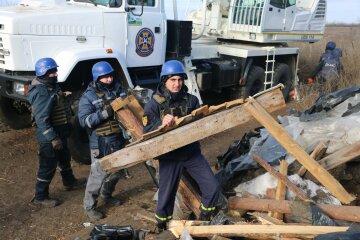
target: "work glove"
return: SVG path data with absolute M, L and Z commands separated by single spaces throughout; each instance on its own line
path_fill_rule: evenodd
M 55 139 L 51 141 L 51 142 L 53 149 L 58 151 L 63 149 L 63 144 L 62 140 L 58 137 L 55 138 Z
M 308 77 L 307 80 L 307 84 L 310 85 L 314 83 L 314 79 L 312 77 Z
M 112 105 L 107 105 L 103 111 L 102 112 L 102 116 L 105 118 L 103 119 L 107 119 L 110 118 L 114 116 L 114 112 L 111 106 Z

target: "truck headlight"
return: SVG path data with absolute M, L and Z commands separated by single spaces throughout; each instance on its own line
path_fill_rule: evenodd
M 18 82 L 14 82 L 13 85 L 13 92 L 17 93 L 17 94 L 25 96 L 28 92 L 28 85 L 23 83 Z

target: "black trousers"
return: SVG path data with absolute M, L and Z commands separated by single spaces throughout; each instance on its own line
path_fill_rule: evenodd
M 199 185 L 201 193 L 201 204 L 200 211 L 206 214 L 215 210 L 215 205 L 219 197 L 220 189 L 218 182 L 215 178 L 213 173 L 207 161 L 201 153 L 202 152 L 196 152 L 188 157 L 176 159 L 165 159 L 159 160 L 160 167 L 159 172 L 160 177 L 159 182 L 159 190 L 158 201 L 155 218 L 159 221 L 169 221 L 172 217 L 176 194 L 179 184 L 183 169 L 185 169 L 196 182 Z
M 70 153 L 67 146 L 67 138 L 62 139 L 64 145 L 63 149 L 58 151 L 54 150 L 51 143 L 39 143 L 39 167 L 37 175 L 37 179 L 35 189 L 35 199 L 42 200 L 48 197 L 49 193 L 49 186 L 53 178 L 56 171 L 57 166 L 59 167 L 62 178 L 63 184 L 65 186 L 71 185 L 75 180 L 70 163 L 71 157 Z

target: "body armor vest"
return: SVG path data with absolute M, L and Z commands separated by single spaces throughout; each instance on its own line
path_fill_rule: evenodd
M 59 126 L 64 125 L 70 123 L 70 121 L 72 114 L 71 109 L 67 102 L 63 93 L 60 89 L 54 96 L 56 98 L 54 99 L 55 103 L 52 109 L 51 118 L 52 127 L 53 126 Z
M 96 135 L 98 136 L 102 136 L 102 137 L 111 135 L 121 133 L 122 130 L 121 129 L 118 122 L 116 120 L 112 119 L 108 119 L 107 121 L 99 125 L 98 126 L 96 129 Z M 115 99 L 106 100 L 104 96 L 105 96 L 104 93 L 97 93 L 98 97 L 99 97 L 103 100 L 104 104 L 103 109 L 104 111 L 108 105 L 109 106 L 112 100 L 116 99 L 114 98 Z
M 170 106 L 170 104 L 169 100 L 162 96 L 155 94 L 153 97 L 156 102 L 160 104 L 160 117 L 161 121 L 163 119 L 165 115 L 170 114 L 176 117 L 182 117 L 187 115 L 187 111 L 188 107 L 187 108 L 188 102 L 188 98 L 187 94 L 184 95 L 181 99 L 181 100 L 176 102 Z

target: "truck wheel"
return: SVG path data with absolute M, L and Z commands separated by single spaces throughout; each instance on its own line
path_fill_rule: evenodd
M 11 128 L 16 129 L 20 129 L 25 128 L 31 126 L 31 113 L 29 109 L 29 105 L 26 102 L 12 99 L 6 97 L 0 96 L 0 115 L 1 121 L 10 126 Z
M 246 86 L 245 94 L 245 98 L 253 95 L 264 90 L 264 83 L 265 75 L 265 71 L 262 67 L 254 65 L 250 68 L 246 81 L 245 88 Z
M 78 120 L 77 114 L 73 117 L 72 118 L 71 123 L 73 128 L 72 131 L 71 135 L 68 140 L 68 147 L 72 157 L 75 161 L 80 163 L 87 164 L 91 164 L 91 160 L 88 135 L 85 129 L 82 128 Z M 74 112 L 77 113 L 78 109 L 77 105 L 76 107 L 73 108 Z
M 287 100 L 291 87 L 291 72 L 290 68 L 287 64 L 281 63 L 276 63 L 275 65 L 274 76 L 273 80 L 274 86 L 280 83 L 284 85 L 284 89 L 282 90 L 283 94 L 285 100 Z

